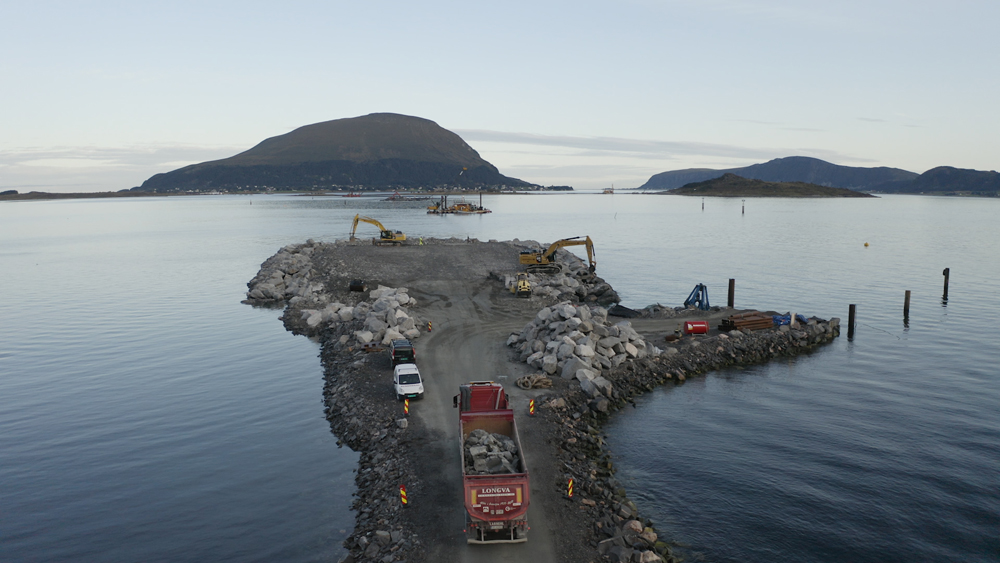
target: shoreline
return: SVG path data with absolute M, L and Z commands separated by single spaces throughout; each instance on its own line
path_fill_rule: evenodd
M 541 535 L 535 546 L 551 548 L 555 561 L 629 560 L 634 555 L 641 561 L 675 561 L 672 544 L 658 536 L 654 523 L 640 513 L 618 481 L 601 433 L 610 417 L 637 396 L 666 384 L 680 385 L 687 379 L 728 366 L 757 364 L 810 351 L 839 336 L 839 320 L 814 319 L 794 330 L 790 327 L 686 337 L 652 346 L 652 338 L 688 319 L 718 318 L 740 311 L 715 307 L 711 312 L 664 308 L 635 319 L 637 329 L 626 319 L 607 315 L 606 305 L 617 301 L 617 294 L 604 280 L 585 277 L 575 288 L 565 275 L 554 285 L 535 279 L 540 292 L 530 300 L 516 299 L 506 290 L 517 262 L 490 263 L 468 277 L 472 281 L 447 286 L 456 295 L 460 285 L 475 285 L 474 295 L 491 296 L 491 311 L 481 319 L 488 330 L 480 335 L 468 327 L 446 334 L 463 316 L 442 320 L 454 302 L 435 307 L 436 293 L 416 282 L 351 294 L 344 281 L 362 271 L 370 272 L 366 279 L 390 282 L 394 274 L 377 259 L 387 249 L 342 241 L 324 244 L 310 241 L 302 245 L 289 245 L 267 260 L 249 285 L 248 304 L 287 306 L 281 318 L 289 331 L 319 339 L 325 376 L 324 397 L 328 422 L 338 441 L 360 453 L 356 477 L 355 528 L 344 543 L 350 554 L 343 561 L 429 561 L 434 553 L 452 554 L 465 548 L 441 522 L 452 520 L 462 503 L 450 495 L 462 484 L 446 460 L 454 449 L 445 435 L 452 412 L 439 412 L 428 399 L 415 404 L 417 416 L 403 417 L 398 403 L 390 399 L 384 376 L 390 365 L 384 353 L 365 353 L 359 345 L 378 334 L 371 331 L 408 330 L 423 358 L 443 349 L 447 356 L 470 337 L 491 348 L 488 373 L 498 373 L 511 398 L 531 462 L 533 506 L 528 520 Z M 523 390 L 514 386 L 513 377 L 537 372 L 542 358 L 530 353 L 546 338 L 567 338 L 567 325 L 596 332 L 589 342 L 602 353 L 578 348 L 558 366 L 546 364 L 543 371 L 552 381 L 552 388 Z M 503 256 L 532 241 L 495 242 L 425 239 L 425 246 L 389 250 L 404 257 L 416 252 Z M 586 268 L 573 254 L 560 252 L 560 258 L 573 274 Z M 403 509 L 396 488 L 405 483 L 413 503 Z M 595 334 L 611 329 L 620 340 L 613 344 L 603 335 L 598 347 Z M 379 323 L 374 311 L 392 311 L 392 321 Z M 573 499 L 565 495 L 568 479 L 576 481 Z M 536 400 L 536 417 L 527 416 L 527 402 Z M 433 319 L 436 332 L 426 332 L 426 321 Z M 578 351 L 588 367 L 576 366 Z M 440 389 L 446 398 L 454 389 Z M 491 327 L 498 318 L 504 326 Z

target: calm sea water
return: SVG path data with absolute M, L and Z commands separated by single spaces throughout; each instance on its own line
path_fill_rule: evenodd
M 355 213 L 368 214 L 409 235 L 549 240 L 588 233 L 597 244 L 598 272 L 614 285 L 628 306 L 679 305 L 697 282 L 707 283 L 713 302 L 724 304 L 728 278 L 737 279 L 737 305 L 846 318 L 849 303 L 858 304 L 858 333 L 809 356 L 724 372 L 649 394 L 608 429 L 623 479 L 646 515 L 711 561 L 772 561 L 995 560 L 1000 552 L 1000 381 L 995 319 L 1000 318 L 1000 263 L 994 241 L 1000 240 L 999 200 L 895 196 L 872 200 L 748 200 L 745 215 L 736 199 L 686 198 L 638 195 L 557 195 L 484 197 L 490 216 L 428 217 L 417 204 L 386 203 L 369 198 L 223 196 L 116 201 L 19 202 L 0 205 L 0 456 L 0 559 L 17 561 L 222 560 L 336 561 L 353 518 L 349 506 L 356 454 L 336 446 L 322 413 L 322 374 L 314 342 L 284 332 L 276 310 L 254 309 L 238 303 L 261 262 L 287 243 L 344 238 Z M 952 269 L 949 301 L 941 301 L 942 268 Z M 902 322 L 903 291 L 914 291 L 908 325 Z

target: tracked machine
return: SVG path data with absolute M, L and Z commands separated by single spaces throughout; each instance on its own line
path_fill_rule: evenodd
M 526 265 L 526 271 L 530 273 L 549 274 L 556 274 L 562 271 L 561 265 L 555 262 L 555 254 L 558 249 L 570 246 L 585 246 L 589 262 L 589 269 L 592 274 L 596 270 L 596 263 L 594 246 L 590 237 L 579 236 L 559 240 L 555 242 L 545 250 L 540 249 L 536 250 L 522 251 L 519 257 L 520 263 Z
M 378 221 L 369 217 L 358 215 L 354 218 L 350 234 L 350 241 L 356 240 L 355 235 L 359 222 L 363 222 L 371 224 L 377 227 L 380 231 L 380 237 L 372 240 L 374 245 L 401 245 L 406 239 L 406 235 L 399 231 L 393 231 L 386 228 Z
M 510 289 L 513 294 L 517 297 L 528 298 L 531 296 L 531 285 L 526 273 L 518 273 L 515 280 Z

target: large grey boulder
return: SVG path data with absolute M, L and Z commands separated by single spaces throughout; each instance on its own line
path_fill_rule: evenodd
M 365 329 L 370 331 L 374 333 L 384 330 L 388 327 L 387 323 L 380 320 L 374 315 L 369 315 L 366 319 L 364 326 Z
M 377 300 L 381 298 L 386 295 L 391 295 L 395 293 L 395 289 L 381 285 L 379 285 L 375 290 L 371 290 L 369 293 L 370 299 Z
M 546 374 L 551 375 L 557 371 L 558 359 L 555 355 L 547 355 L 542 358 L 542 363 L 541 368 Z
M 370 306 L 366 302 L 362 302 L 357 304 L 354 308 L 353 313 L 353 318 L 359 320 L 365 319 L 370 311 Z
M 625 350 L 628 354 L 634 358 L 638 356 L 639 352 L 635 345 L 630 342 L 624 344 Z
M 526 358 L 526 363 L 537 369 L 543 367 L 543 358 L 545 357 L 544 352 L 535 352 Z
M 322 322 L 323 318 L 323 314 L 318 311 L 312 313 L 306 321 L 306 323 L 309 327 L 314 328 Z
M 588 369 L 591 367 L 589 363 L 574 355 L 567 358 L 562 370 L 561 375 L 562 379 L 571 379 L 575 378 L 577 370 L 584 369 Z
M 545 307 L 537 312 L 535 319 L 538 325 L 548 322 L 551 316 L 552 311 L 547 307 Z
M 612 394 L 613 388 L 611 382 L 606 379 L 602 376 L 599 376 L 594 379 L 590 381 L 598 390 L 606 396 L 610 398 Z
M 382 344 L 386 345 L 390 344 L 392 340 L 402 339 L 403 335 L 397 331 L 393 329 L 389 329 L 385 331 L 385 334 L 382 340 Z
M 557 356 L 559 360 L 565 359 L 570 356 L 574 354 L 575 349 L 575 345 L 570 344 L 562 343 L 557 350 Z

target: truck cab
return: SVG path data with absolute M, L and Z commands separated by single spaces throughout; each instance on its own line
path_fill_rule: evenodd
M 413 398 L 422 399 L 424 392 L 423 381 L 416 365 L 411 363 L 406 363 L 395 366 L 393 379 L 394 383 L 394 389 L 397 399 L 401 401 L 405 398 Z

